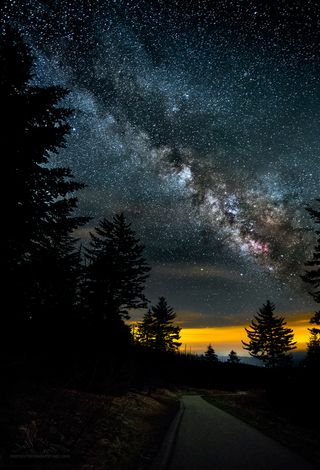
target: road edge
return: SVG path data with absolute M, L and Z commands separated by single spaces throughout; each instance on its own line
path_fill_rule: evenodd
M 168 466 L 175 442 L 180 425 L 185 408 L 183 403 L 181 399 L 179 401 L 179 408 L 176 414 L 171 423 L 159 450 L 149 470 L 166 470 Z

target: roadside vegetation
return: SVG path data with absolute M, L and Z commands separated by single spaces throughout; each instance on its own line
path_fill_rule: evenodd
M 9 401 L 14 410 L 14 414 L 10 415 L 5 440 L 11 455 L 2 455 L 2 463 L 9 469 L 30 468 L 34 470 L 46 469 L 51 470 L 60 469 L 67 470 L 86 469 L 131 470 L 136 469 L 143 470 L 148 468 L 159 450 L 159 446 L 177 409 L 178 403 L 175 393 L 161 389 L 151 395 L 142 391 L 131 391 L 118 396 L 88 392 L 67 387 L 55 387 L 38 383 L 28 384 L 21 384 Z

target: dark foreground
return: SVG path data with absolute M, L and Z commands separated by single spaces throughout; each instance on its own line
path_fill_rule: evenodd
M 60 356 L 47 354 L 20 355 L 0 361 L 2 384 L 0 392 L 0 468 L 43 470 L 90 470 L 148 470 L 177 408 L 177 394 L 160 390 L 184 390 L 181 395 L 186 395 L 188 389 L 204 396 L 215 405 L 222 408 L 289 447 L 291 442 L 296 451 L 317 464 L 320 460 L 318 440 L 319 410 L 317 406 L 319 391 L 315 386 L 313 372 L 303 368 L 274 371 L 243 364 L 214 363 L 192 355 L 166 354 L 133 346 L 126 350 L 96 352 L 92 344 L 80 343 L 87 345 L 82 354 L 80 348 L 60 352 Z M 251 458 L 244 444 L 237 444 L 243 428 L 236 434 L 219 431 L 221 411 L 215 411 L 215 417 L 207 419 L 207 413 L 200 410 L 195 418 L 186 413 L 184 419 L 189 420 L 192 427 L 185 431 L 188 438 L 173 465 L 180 465 L 188 451 L 196 458 L 206 459 L 215 450 L 216 465 L 227 466 L 233 447 L 241 449 L 241 457 L 237 457 L 237 469 L 244 463 L 247 470 Z M 201 441 L 207 439 L 210 443 L 209 450 L 203 449 Z M 223 437 L 224 447 L 220 443 L 214 447 L 216 436 Z M 203 470 L 206 464 L 204 459 L 194 467 Z M 256 440 L 248 437 L 243 441 L 255 444 Z M 267 462 L 271 470 L 270 462 L 262 456 L 262 460 Z M 206 410 L 212 409 L 208 403 Z

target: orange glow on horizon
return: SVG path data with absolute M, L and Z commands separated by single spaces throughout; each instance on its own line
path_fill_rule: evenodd
M 236 351 L 238 355 L 250 355 L 243 349 L 241 340 L 247 341 L 247 336 L 244 329 L 246 325 L 240 325 L 238 326 L 203 327 L 201 328 L 182 328 L 181 333 L 181 351 L 187 350 L 186 351 L 200 354 L 206 352 L 209 342 L 219 355 L 227 355 L 232 349 Z M 294 335 L 294 339 L 297 343 L 297 350 L 304 350 L 309 339 L 309 332 L 310 324 L 308 319 L 296 319 L 298 320 L 288 321 L 286 326 L 293 329 Z

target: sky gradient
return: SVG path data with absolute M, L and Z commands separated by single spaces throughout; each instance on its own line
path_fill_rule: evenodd
M 294 322 L 297 312 L 304 316 L 315 308 L 300 279 L 304 263 L 310 256 L 314 241 L 311 222 L 305 210 L 319 195 L 320 116 L 319 5 L 317 1 L 227 1 L 171 2 L 130 0 L 26 1 L 11 0 L 2 5 L 2 20 L 18 28 L 30 45 L 35 56 L 34 83 L 38 85 L 61 85 L 71 90 L 65 104 L 75 110 L 71 120 L 72 130 L 66 145 L 52 161 L 71 167 L 77 179 L 88 185 L 79 195 L 79 212 L 92 217 L 91 223 L 76 234 L 85 240 L 98 219 L 123 211 L 146 247 L 146 256 L 153 269 L 147 287 L 147 295 L 153 303 L 163 294 L 178 313 L 178 318 L 187 328 L 220 327 L 247 324 L 261 305 L 268 299 L 276 304 L 276 313 L 282 313 Z

